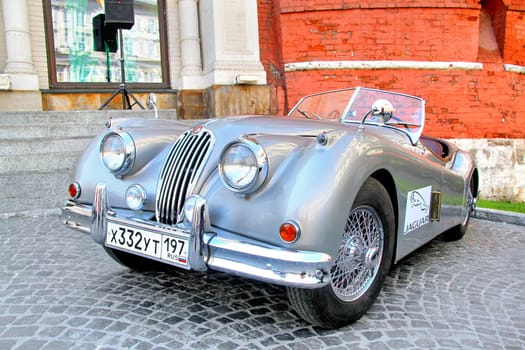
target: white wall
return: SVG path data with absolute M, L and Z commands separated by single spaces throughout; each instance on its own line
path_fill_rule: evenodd
M 519 202 L 525 202 L 525 139 L 456 139 L 450 141 L 454 142 L 462 149 L 470 151 L 476 160 L 480 177 L 480 197 L 484 199 L 492 199 L 505 200 Z

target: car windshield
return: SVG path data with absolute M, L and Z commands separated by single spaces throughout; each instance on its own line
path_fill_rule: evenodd
M 424 111 L 424 102 L 421 98 L 393 92 L 359 87 L 350 89 L 336 90 L 307 96 L 301 99 L 288 115 L 289 117 L 339 121 L 345 123 L 373 124 L 401 130 L 408 135 L 413 144 L 417 142 L 423 130 L 425 116 Z

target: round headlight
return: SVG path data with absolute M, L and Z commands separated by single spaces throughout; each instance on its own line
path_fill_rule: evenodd
M 125 175 L 132 167 L 135 157 L 135 146 L 133 140 L 129 134 L 124 132 L 112 132 L 103 137 L 100 147 L 100 153 L 102 161 L 107 168 L 109 170 L 116 175 Z
M 259 188 L 265 180 L 268 172 L 268 163 L 266 154 L 261 146 L 252 140 L 244 139 L 239 142 L 232 143 L 225 148 L 222 153 L 219 168 L 222 180 L 226 187 L 235 192 L 243 194 L 247 194 L 252 192 Z

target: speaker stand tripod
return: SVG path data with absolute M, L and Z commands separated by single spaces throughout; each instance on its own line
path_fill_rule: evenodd
M 122 105 L 122 109 L 132 109 L 133 105 L 138 105 L 141 109 L 145 109 L 143 105 L 139 102 L 129 89 L 126 87 L 125 78 L 125 63 L 123 43 L 123 38 L 122 29 L 120 28 L 118 29 L 119 35 L 120 65 L 121 71 L 121 82 L 118 89 L 114 92 L 112 96 L 105 101 L 97 110 L 101 110 L 105 108 L 117 95 L 121 94 Z M 132 105 L 130 102 L 130 97 L 134 102 Z

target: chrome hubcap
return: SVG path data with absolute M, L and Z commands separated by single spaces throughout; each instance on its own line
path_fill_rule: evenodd
M 337 257 L 331 271 L 331 286 L 337 297 L 345 301 L 352 301 L 357 299 L 365 293 L 373 282 L 378 272 L 381 262 L 384 246 L 384 235 L 382 223 L 376 210 L 369 206 L 361 206 L 356 208 L 350 213 Z

